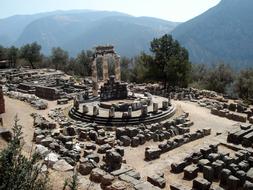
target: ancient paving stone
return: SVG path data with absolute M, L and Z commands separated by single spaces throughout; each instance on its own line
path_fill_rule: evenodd
M 63 172 L 70 171 L 74 169 L 73 166 L 72 166 L 69 164 L 63 159 L 62 159 L 58 161 L 53 165 L 53 168 L 54 170 Z

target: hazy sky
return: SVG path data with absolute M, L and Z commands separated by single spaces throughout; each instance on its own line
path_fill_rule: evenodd
M 40 12 L 44 12 L 58 10 L 83 9 L 104 10 L 117 11 L 127 13 L 136 16 L 148 16 L 160 18 L 167 20 L 174 21 L 185 21 L 190 19 L 202 13 L 212 7 L 218 4 L 221 0 L 0 0 L 0 18 L 11 16 L 17 14 L 31 14 Z

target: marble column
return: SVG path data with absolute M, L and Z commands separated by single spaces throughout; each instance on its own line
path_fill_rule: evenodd
M 87 114 L 89 111 L 88 106 L 87 105 L 83 105 L 83 114 Z
M 103 80 L 104 82 L 108 80 L 109 78 L 108 63 L 108 57 L 107 56 L 103 56 L 102 58 L 103 66 Z
M 162 101 L 162 106 L 163 110 L 167 110 L 169 105 L 168 106 L 168 101 Z
M 157 113 L 158 111 L 158 103 L 153 103 L 153 113 Z
M 99 115 L 99 110 L 98 106 L 93 106 L 93 115 L 95 116 Z
M 115 79 L 118 81 L 122 80 L 121 79 L 121 75 L 120 60 L 120 56 L 116 54 L 115 57 Z
M 92 66 L 92 84 L 93 96 L 98 96 L 98 83 L 97 70 L 96 57 L 93 61 Z
M 109 111 L 109 117 L 114 118 L 115 116 L 115 108 L 112 106 Z
M 141 115 L 143 116 L 147 116 L 148 114 L 148 106 L 147 105 L 143 105 L 141 111 Z
M 131 118 L 132 116 L 132 106 L 129 106 L 128 109 L 128 117 Z

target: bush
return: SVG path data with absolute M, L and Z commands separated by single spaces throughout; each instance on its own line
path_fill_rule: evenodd
M 23 142 L 22 133 L 22 126 L 18 124 L 18 120 L 16 116 L 13 128 L 13 137 L 7 148 L 3 150 L 0 154 L 0 190 L 47 190 L 51 189 L 49 183 L 48 174 L 41 174 L 41 164 L 38 163 L 39 159 L 38 154 L 33 154 L 28 158 L 22 155 Z

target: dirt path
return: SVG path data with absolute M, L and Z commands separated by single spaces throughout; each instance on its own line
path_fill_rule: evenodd
M 50 120 L 47 115 L 50 109 L 60 107 L 65 107 L 68 105 L 57 105 L 56 101 L 48 101 L 48 108 L 44 110 L 37 110 L 28 104 L 28 103 L 24 102 L 14 99 L 5 96 L 5 105 L 6 111 L 3 115 L 2 113 L 4 127 L 7 128 L 11 129 L 14 123 L 14 118 L 17 114 L 19 120 L 19 124 L 23 126 L 22 130 L 23 132 L 24 141 L 25 141 L 24 151 L 28 153 L 31 149 L 33 145 L 32 142 L 33 135 L 34 131 L 33 124 L 33 119 L 30 115 L 35 112 L 42 115 L 43 116 Z

